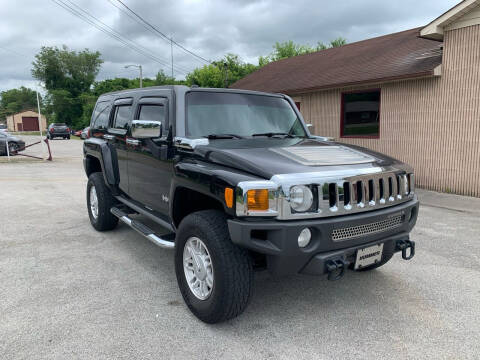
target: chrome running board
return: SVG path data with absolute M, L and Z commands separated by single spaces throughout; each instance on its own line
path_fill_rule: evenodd
M 118 218 L 124 223 L 135 230 L 149 240 L 158 246 L 163 248 L 172 249 L 176 246 L 174 240 L 175 234 L 169 234 L 162 237 L 156 235 L 154 231 L 144 224 L 136 220 L 129 218 L 127 214 L 120 209 L 116 207 L 111 207 L 110 212 Z

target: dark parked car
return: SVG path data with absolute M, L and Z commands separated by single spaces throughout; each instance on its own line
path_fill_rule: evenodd
M 86 189 L 87 207 L 92 226 L 99 231 L 111 230 L 121 221 L 157 245 L 174 250 L 174 266 L 179 288 L 188 307 L 202 321 L 213 323 L 236 317 L 246 308 L 252 293 L 254 270 L 266 269 L 276 275 L 300 274 L 327 275 L 329 280 L 339 280 L 348 270 L 367 271 L 383 266 L 399 251 L 406 261 L 414 256 L 415 243 L 408 237 L 416 222 L 419 206 L 414 187 L 413 168 L 399 161 L 368 149 L 333 141 L 328 138 L 311 135 L 292 99 L 286 95 L 227 89 L 190 88 L 185 86 L 167 86 L 128 90 L 101 95 L 98 100 L 91 119 L 91 137 L 84 142 L 84 166 L 88 181 Z M 156 233 L 140 219 L 129 214 L 140 214 L 165 228 L 164 235 Z
M 23 150 L 25 143 L 23 140 L 17 137 L 13 136 L 6 132 L 1 132 L 0 130 L 0 155 L 7 155 L 7 142 L 10 155 L 14 155 L 19 151 Z
M 70 130 L 68 126 L 64 123 L 53 123 L 48 126 L 47 138 L 49 139 L 53 139 L 56 137 L 61 137 L 64 139 L 70 139 Z

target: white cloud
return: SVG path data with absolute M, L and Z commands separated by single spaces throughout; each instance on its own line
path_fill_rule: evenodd
M 172 35 L 176 41 L 207 59 L 218 59 L 228 52 L 236 53 L 245 61 L 256 62 L 259 55 L 267 55 L 276 41 L 292 40 L 296 42 L 314 45 L 319 41 L 326 42 L 341 35 L 351 42 L 424 25 L 457 3 L 457 0 L 406 0 L 398 2 L 380 0 L 348 1 L 337 1 L 299 0 L 295 1 L 265 0 L 231 1 L 209 0 L 142 1 L 122 0 L 131 8 L 167 35 Z M 0 14 L 0 90 L 22 86 L 31 86 L 35 83 L 30 74 L 31 64 L 41 46 L 60 46 L 64 44 L 75 50 L 86 48 L 100 51 L 105 62 L 99 75 L 100 79 L 118 76 L 134 78 L 138 73 L 133 69 L 123 69 L 126 63 L 142 63 L 145 76 L 153 77 L 160 68 L 170 75 L 170 45 L 107 1 L 83 0 L 62 0 L 72 2 L 87 11 L 124 36 L 131 39 L 154 54 L 160 59 L 161 64 L 126 47 L 50 1 L 21 0 L 2 3 Z M 175 77 L 182 78 L 189 71 L 203 63 L 176 47 L 174 51 Z M 120 7 L 116 0 L 110 0 Z

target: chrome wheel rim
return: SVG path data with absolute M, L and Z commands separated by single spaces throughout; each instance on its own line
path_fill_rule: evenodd
M 95 186 L 92 186 L 90 189 L 89 197 L 90 203 L 90 207 L 91 213 L 94 219 L 97 219 L 98 217 L 98 199 Z
M 10 143 L 9 146 L 9 152 L 12 153 L 16 152 L 17 150 L 17 145 L 14 143 Z
M 196 237 L 190 237 L 185 244 L 183 254 L 183 264 L 185 276 L 188 285 L 192 293 L 200 300 L 206 300 L 212 292 L 214 284 L 213 265 L 209 252 L 203 241 Z

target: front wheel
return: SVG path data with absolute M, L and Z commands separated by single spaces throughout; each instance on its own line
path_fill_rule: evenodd
M 87 185 L 87 207 L 90 220 L 91 223 L 94 228 L 99 231 L 104 231 L 114 229 L 118 223 L 118 218 L 111 213 L 110 210 L 117 202 L 106 185 L 102 173 L 98 172 L 90 174 Z
M 12 142 L 8 144 L 9 154 L 11 155 L 15 155 L 17 151 L 19 148 L 19 146 L 15 143 Z
M 184 300 L 193 314 L 206 323 L 218 323 L 235 317 L 241 314 L 247 306 L 252 292 L 253 280 L 253 269 L 252 260 L 248 252 L 232 243 L 229 234 L 225 215 L 219 211 L 213 210 L 206 210 L 193 213 L 187 216 L 181 223 L 177 234 L 175 248 L 175 266 L 177 281 Z

